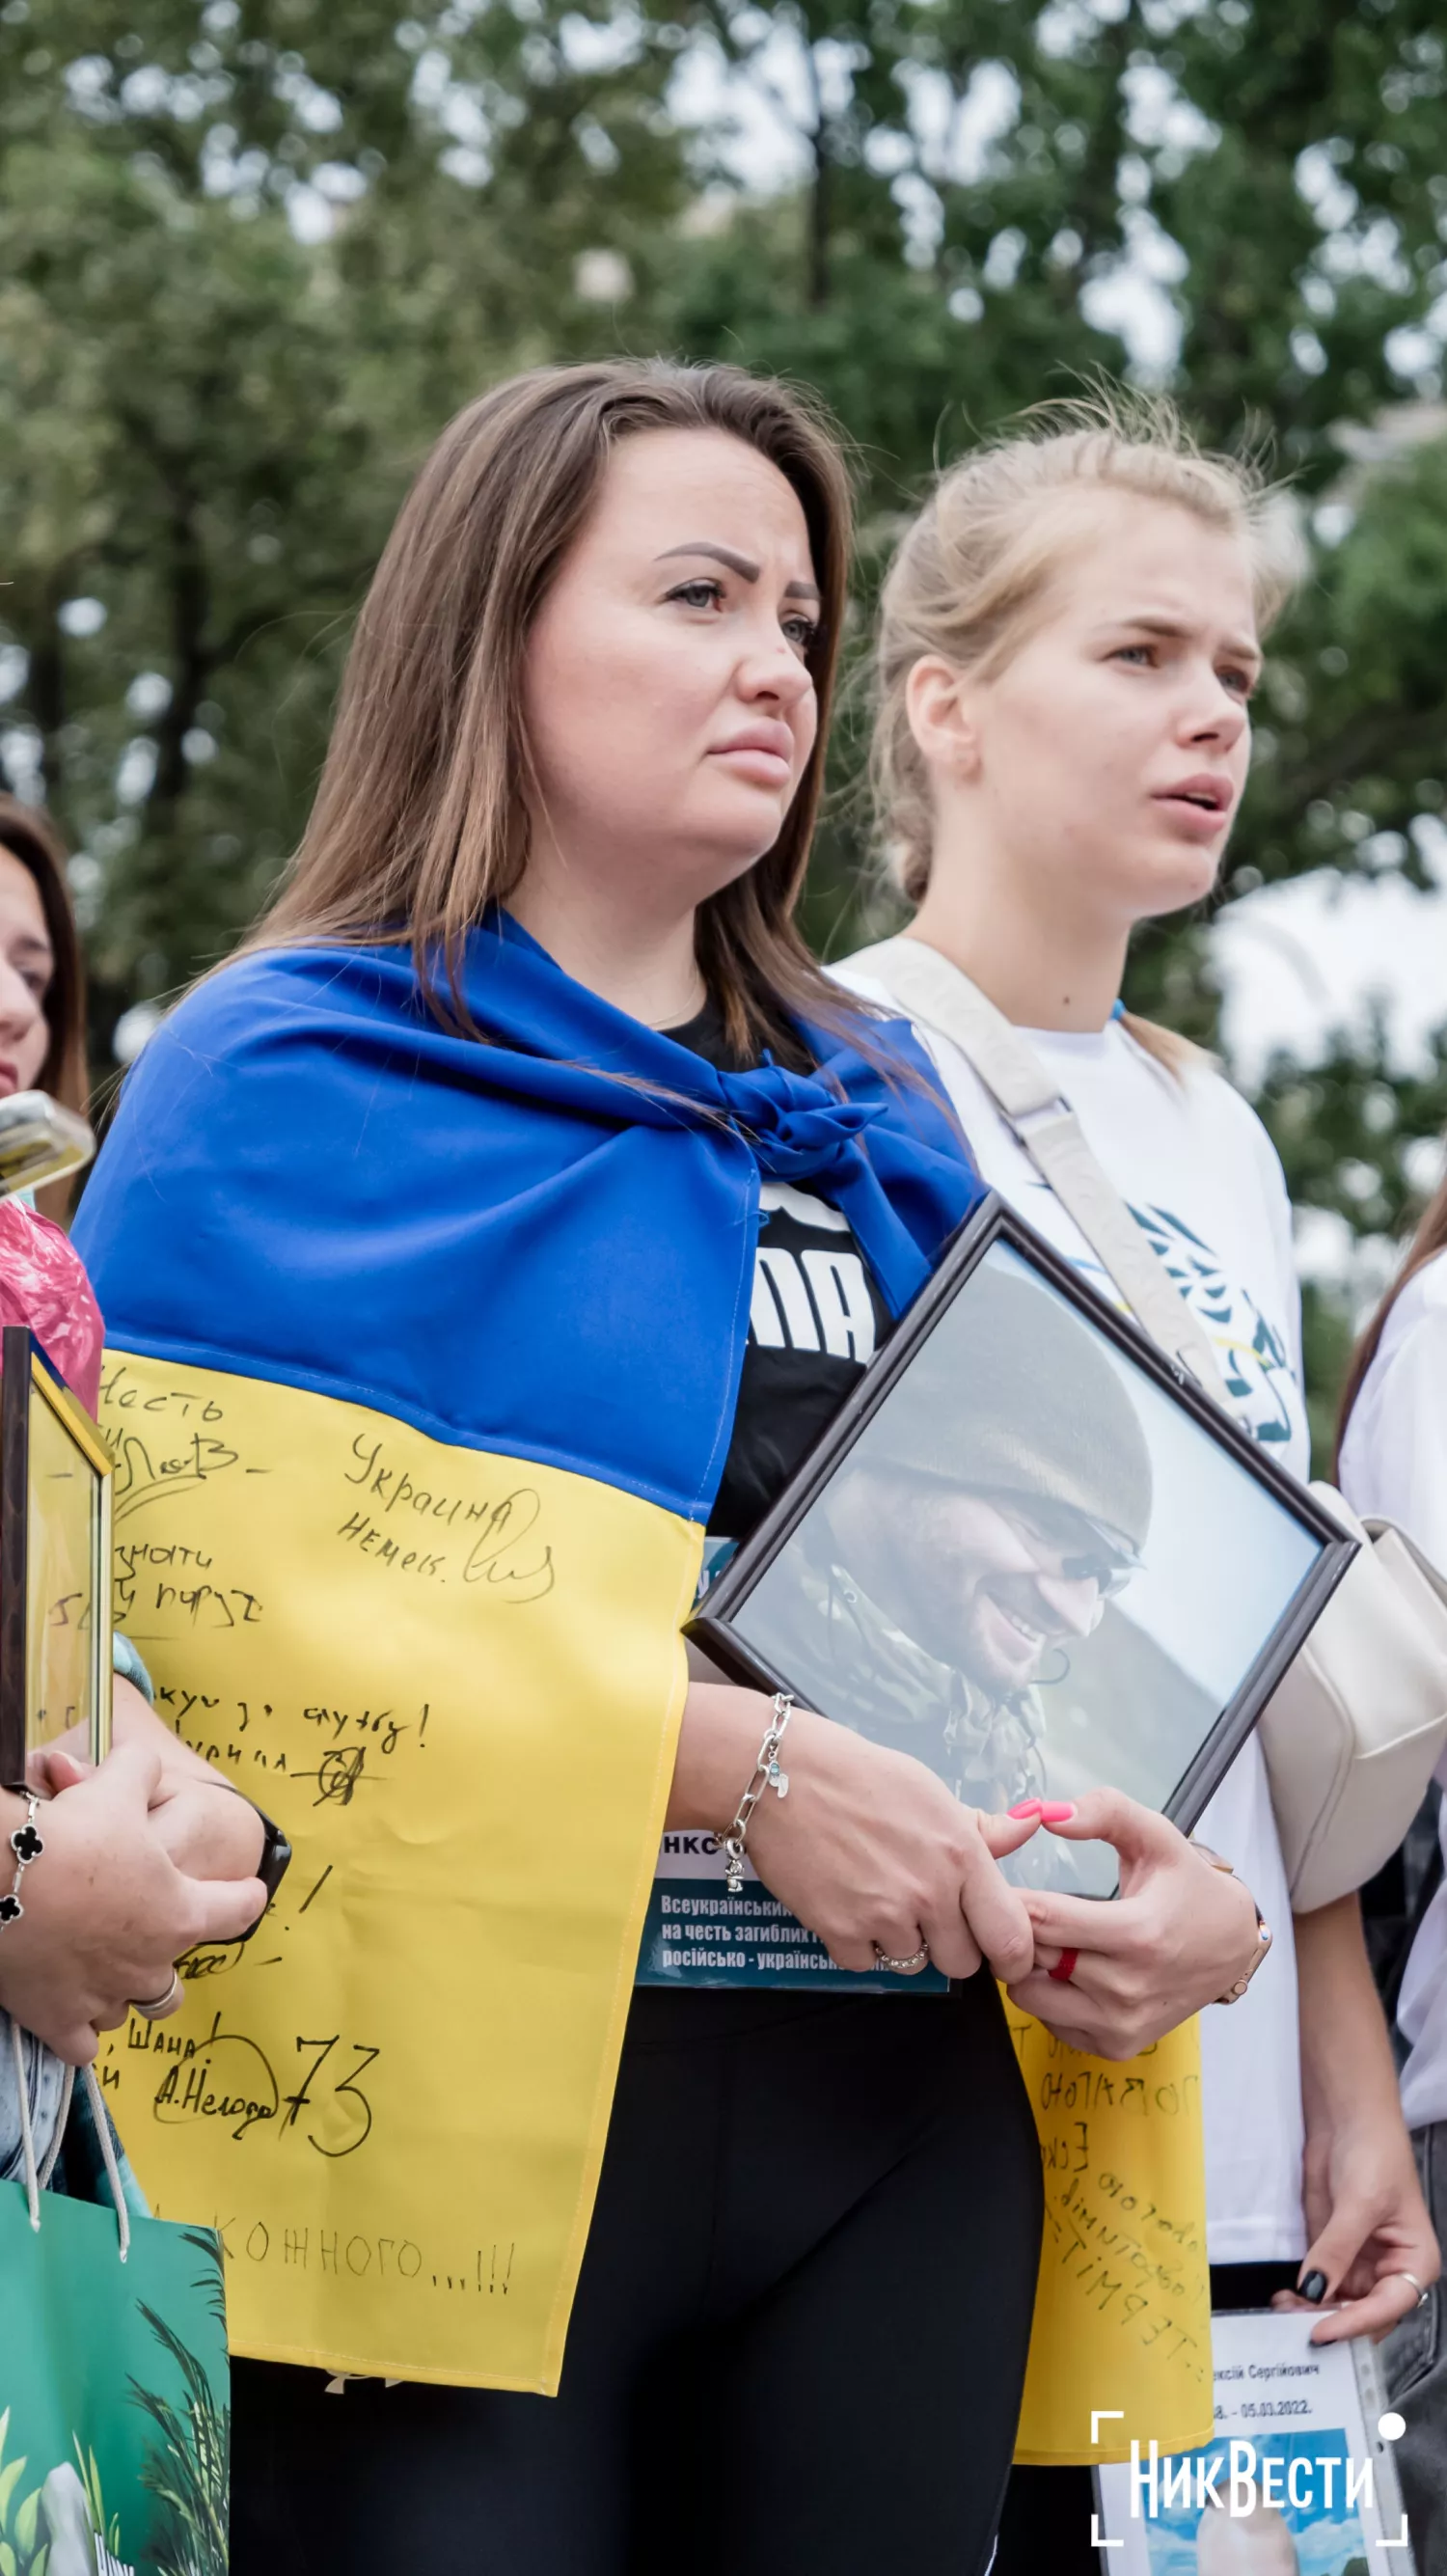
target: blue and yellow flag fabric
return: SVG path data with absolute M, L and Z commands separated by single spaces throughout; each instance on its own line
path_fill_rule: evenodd
M 110 2039 L 101 2072 L 140 2175 L 161 2215 L 216 2225 L 226 2250 L 233 2345 L 244 2354 L 387 2376 L 554 2392 L 597 2179 L 687 1679 L 680 1637 L 731 1432 L 752 1290 L 760 1176 L 813 1183 L 844 1210 L 892 1309 L 905 1307 L 981 1187 L 906 1028 L 877 1032 L 907 1081 L 816 1029 L 820 1074 L 723 1073 L 574 984 L 503 914 L 470 938 L 462 985 L 484 1043 L 444 1028 L 421 998 L 405 948 L 279 950 L 240 960 L 197 989 L 155 1034 L 130 1077 L 75 1228 L 110 1330 L 101 1416 L 116 1453 L 117 1614 L 156 1677 L 162 1714 L 288 1830 L 296 1855 L 278 1901 L 248 1946 L 192 1955 L 183 2013 Z M 1194 2030 L 1132 2069 L 1098 2069 L 1014 2016 L 1046 2157 L 1047 2229 L 1021 2451 L 1037 2458 L 1089 2455 L 1084 2409 L 1178 2449 L 1210 2429 Z
M 247 1948 L 192 1960 L 184 2014 L 113 2040 L 104 2075 L 159 2210 L 221 2225 L 238 2349 L 329 2368 L 552 2390 L 589 2218 L 686 1683 L 681 1636 L 733 1416 L 750 1306 L 760 1174 L 812 1179 L 844 1208 L 892 1306 L 904 1305 L 980 1188 L 928 1078 L 900 1085 L 820 1031 L 824 1074 L 724 1073 L 585 992 L 505 917 L 472 936 L 464 991 L 487 1043 L 452 1035 L 424 1007 L 406 950 L 275 952 L 241 961 L 198 989 L 154 1036 L 129 1081 L 76 1228 L 110 1331 L 103 1418 L 116 1451 L 120 1609 L 175 1725 L 288 1829 L 296 1854 L 278 1905 Z M 902 1031 L 888 1042 L 924 1075 Z

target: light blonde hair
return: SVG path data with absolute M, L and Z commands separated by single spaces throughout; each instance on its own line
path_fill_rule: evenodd
M 1081 493 L 1119 492 L 1189 510 L 1208 525 L 1240 538 L 1249 560 L 1258 626 L 1266 632 L 1301 577 L 1302 546 L 1279 490 L 1269 484 L 1255 461 L 1202 451 L 1169 401 L 1105 387 L 1082 399 L 1043 405 L 945 471 L 898 547 L 882 593 L 875 656 L 875 716 L 871 760 L 875 809 L 892 879 L 908 901 L 917 906 L 928 886 L 935 821 L 928 768 L 910 726 L 906 693 L 912 669 L 921 658 L 935 655 L 988 680 L 1047 618 L 1054 579 L 1090 526 L 1076 504 Z M 1132 1014 L 1125 1023 L 1139 1043 L 1175 1070 L 1202 1056 L 1188 1041 Z

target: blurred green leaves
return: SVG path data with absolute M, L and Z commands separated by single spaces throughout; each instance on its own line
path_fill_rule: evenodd
M 1447 298 L 1447 187 L 1441 151 L 1447 46 L 1438 0 L 595 0 L 453 0 L 412 10 L 367 0 L 0 0 L 0 771 L 17 791 L 47 793 L 78 852 L 76 890 L 90 927 L 98 1064 L 127 1005 L 172 989 L 224 951 L 283 865 L 308 807 L 349 624 L 409 474 L 444 418 L 485 383 L 530 362 L 614 350 L 729 357 L 816 383 L 854 440 L 863 492 L 858 640 L 894 528 L 933 465 L 1019 408 L 1133 360 L 1173 386 L 1209 439 L 1271 443 L 1313 542 L 1312 580 L 1279 635 L 1225 898 L 1319 869 L 1432 884 L 1447 767 L 1447 418 L 1439 399 Z M 1276 1067 L 1263 1097 L 1296 1190 L 1359 1240 L 1399 1230 L 1425 1166 L 1410 1150 L 1447 1112 L 1441 1068 L 1407 1081 L 1377 1040 L 1329 1050 L 1301 1115 L 1297 1068 Z M 814 936 L 845 945 L 870 904 L 858 701 L 842 723 L 808 910 Z M 1140 941 L 1130 998 L 1209 1041 L 1219 1004 L 1202 924 L 1172 924 Z M 1319 1376 L 1343 1321 L 1332 1290 L 1313 1325 Z

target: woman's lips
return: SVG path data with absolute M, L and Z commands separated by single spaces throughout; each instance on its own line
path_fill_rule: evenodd
M 1211 806 L 1177 794 L 1166 793 L 1153 800 L 1162 811 L 1170 816 L 1174 828 L 1184 837 L 1204 844 L 1222 836 L 1230 821 L 1231 805 Z
M 734 737 L 714 747 L 711 756 L 726 762 L 738 775 L 773 789 L 788 784 L 794 772 L 795 740 L 789 726 L 779 719 L 760 718 L 740 729 Z
M 710 756 L 726 763 L 736 774 L 764 786 L 776 788 L 787 784 L 792 776 L 792 759 L 760 744 L 744 743 L 722 747 Z

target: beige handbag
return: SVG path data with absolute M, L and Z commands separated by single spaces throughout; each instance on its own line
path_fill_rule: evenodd
M 1334 1487 L 1314 1482 L 1310 1490 L 1363 1544 L 1258 1723 L 1294 1912 L 1313 1912 L 1364 1884 L 1400 1845 L 1447 1743 L 1447 1582 L 1392 1521 L 1357 1519 Z M 921 941 L 900 937 L 858 952 L 848 963 L 883 988 L 911 1020 L 952 1040 L 970 1062 L 1012 1135 L 1073 1219 L 1144 1330 L 1225 1409 L 1230 1405 L 1210 1341 L 1089 1147 L 1078 1120 L 1033 1049 L 970 979 Z

